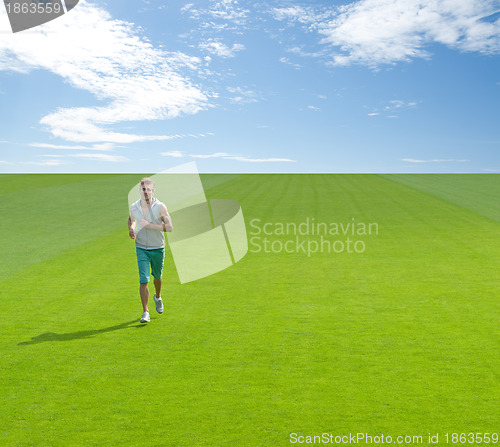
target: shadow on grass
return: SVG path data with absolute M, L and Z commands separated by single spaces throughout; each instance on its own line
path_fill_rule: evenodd
M 108 332 L 125 329 L 133 327 L 139 328 L 140 327 L 145 327 L 146 325 L 137 322 L 137 319 L 117 325 L 101 329 L 90 330 L 59 334 L 51 332 L 44 333 L 34 337 L 29 341 L 21 342 L 17 345 L 24 346 L 47 342 L 62 341 L 66 341 L 78 339 L 92 338 L 93 337 Z

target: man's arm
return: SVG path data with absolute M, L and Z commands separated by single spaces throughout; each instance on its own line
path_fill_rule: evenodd
M 165 205 L 163 205 L 160 214 L 161 218 L 164 223 L 162 224 L 153 224 L 143 218 L 140 223 L 141 227 L 147 228 L 160 231 L 169 232 L 173 232 L 173 226 L 171 218 Z
M 163 230 L 168 232 L 172 232 L 173 230 L 173 225 L 171 217 L 168 212 L 167 207 L 163 204 L 161 211 L 161 218 L 164 223 L 164 227 Z
M 134 217 L 132 213 L 130 212 L 129 216 L 128 221 L 129 234 L 130 238 L 134 239 L 136 234 L 135 231 L 135 226 L 136 222 Z

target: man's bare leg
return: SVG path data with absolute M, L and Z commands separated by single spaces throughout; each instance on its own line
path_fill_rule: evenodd
M 140 295 L 143 308 L 143 312 L 149 312 L 148 307 L 149 296 L 149 292 L 148 283 L 140 283 Z
M 158 280 L 154 278 L 154 285 L 156 294 L 156 298 L 160 298 L 161 296 L 162 279 Z

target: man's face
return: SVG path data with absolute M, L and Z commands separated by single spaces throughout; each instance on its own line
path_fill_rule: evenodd
M 141 198 L 145 200 L 147 199 L 150 200 L 152 199 L 154 192 L 154 186 L 151 184 L 145 183 L 142 185 L 140 185 L 140 188 Z

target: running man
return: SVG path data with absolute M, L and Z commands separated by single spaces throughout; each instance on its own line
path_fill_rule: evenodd
M 162 277 L 165 243 L 164 232 L 171 232 L 173 227 L 171 218 L 164 203 L 153 197 L 154 193 L 154 182 L 148 177 L 141 179 L 140 188 L 141 198 L 130 207 L 130 213 L 128 221 L 129 235 L 135 241 L 140 280 L 140 295 L 143 308 L 143 313 L 140 320 L 141 324 L 151 321 L 148 307 L 150 274 L 152 273 L 154 282 L 155 292 L 154 299 L 157 313 L 161 314 L 164 308 L 161 297 Z

